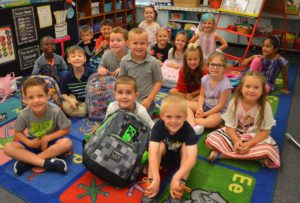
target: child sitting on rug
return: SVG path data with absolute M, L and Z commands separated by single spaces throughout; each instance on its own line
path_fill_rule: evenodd
M 152 130 L 149 146 L 149 162 L 148 177 L 147 181 L 148 185 L 145 189 L 144 195 L 141 202 L 154 202 L 159 191 L 161 181 L 160 177 L 159 170 L 161 164 L 169 166 L 170 165 L 174 167 L 179 167 L 173 176 L 171 182 L 170 187 L 171 203 L 174 199 L 178 201 L 181 200 L 185 188 L 185 184 L 190 172 L 196 163 L 197 157 L 197 142 L 198 140 L 192 128 L 189 123 L 185 121 L 187 114 L 187 105 L 185 99 L 177 95 L 169 95 L 164 97 L 161 104 L 161 119 L 156 122 Z
M 137 88 L 137 84 L 134 78 L 133 77 L 124 75 L 117 78 L 114 88 L 114 94 L 116 101 L 113 102 L 109 104 L 108 109 L 107 107 L 106 117 L 119 109 L 125 110 L 135 114 L 142 120 L 150 127 L 150 129 L 153 127 L 154 123 L 150 117 L 146 109 L 146 108 L 136 101 L 138 95 Z
M 282 73 L 282 77 L 284 84 L 282 91 L 285 94 L 289 93 L 288 86 L 288 61 L 283 57 L 279 53 L 280 43 L 280 39 L 275 36 L 269 36 L 264 40 L 262 50 L 262 55 L 254 55 L 244 60 L 241 65 L 247 67 L 250 63 L 250 71 L 257 71 L 262 72 L 266 79 L 266 87 L 267 93 L 274 91 L 276 87 L 276 79 L 280 72 Z
M 40 48 L 42 52 L 43 52 L 39 58 L 35 61 L 32 73 L 32 75 L 44 75 L 49 76 L 55 79 L 59 86 L 60 87 L 61 87 L 63 83 L 62 79 L 63 75 L 68 69 L 67 65 L 62 57 L 54 53 L 55 49 L 55 44 L 54 39 L 50 36 L 44 36 L 40 41 Z
M 179 75 L 177 84 L 175 88 L 172 88 L 169 92 L 170 94 L 174 94 L 179 95 L 183 97 L 187 100 L 195 101 L 198 100 L 199 92 L 200 94 L 201 79 L 204 74 L 203 67 L 203 55 L 200 46 L 195 43 L 190 43 L 187 48 L 184 55 L 183 60 L 183 66 L 179 71 Z
M 209 74 L 202 77 L 201 81 L 201 85 L 200 94 L 197 102 L 195 101 L 188 101 L 188 116 L 187 121 L 193 126 L 197 125 L 206 128 L 213 128 L 218 126 L 222 122 L 221 114 L 225 113 L 228 103 L 230 99 L 231 88 L 231 84 L 228 78 L 224 75 L 224 71 L 226 67 L 226 57 L 222 52 L 215 51 L 209 56 L 208 61 L 208 70 Z
M 64 77 L 64 84 L 62 89 L 63 109 L 65 113 L 69 116 L 74 117 L 84 117 L 87 113 L 87 109 L 85 101 L 86 89 L 87 82 L 89 77 L 94 72 L 89 68 L 84 66 L 86 59 L 85 51 L 81 47 L 77 46 L 73 46 L 67 50 L 67 61 L 72 67 L 67 73 Z
M 14 125 L 15 131 L 15 138 L 20 141 L 5 144 L 4 153 L 8 156 L 17 160 L 14 165 L 14 173 L 20 175 L 32 167 L 35 166 L 62 173 L 67 173 L 67 165 L 65 161 L 55 157 L 63 154 L 71 149 L 72 143 L 70 139 L 64 137 L 70 132 L 71 123 L 59 107 L 52 103 L 48 102 L 49 95 L 48 92 L 48 86 L 42 78 L 32 77 L 25 81 L 22 87 L 22 91 L 24 94 L 26 102 L 28 106 L 20 112 Z M 28 129 L 29 134 L 25 136 L 24 129 Z
M 88 62 L 89 60 L 89 59 L 95 55 L 95 41 L 92 27 L 88 26 L 89 25 L 85 25 L 81 27 L 80 28 L 80 40 L 77 45 L 82 48 L 85 52 L 86 58 Z
M 104 52 L 105 51 L 109 49 L 110 35 L 112 31 L 113 27 L 113 23 L 110 19 L 106 19 L 102 21 L 100 30 L 101 34 L 96 40 L 95 50 L 97 55 L 102 56 Z
M 225 122 L 225 127 L 215 131 L 209 134 L 205 142 L 208 147 L 212 150 L 207 160 L 213 161 L 219 159 L 261 160 L 262 165 L 268 168 L 276 168 L 280 167 L 279 149 L 276 143 L 270 135 L 271 128 L 276 124 L 272 114 L 272 110 L 270 105 L 267 101 L 267 95 L 265 87 L 266 82 L 264 77 L 261 73 L 254 71 L 249 71 L 242 78 L 239 86 L 237 89 L 234 97 L 230 103 L 226 113 L 221 116 Z
M 110 73 L 115 77 L 117 77 L 119 73 L 120 69 L 120 64 L 121 60 L 128 52 L 127 44 L 128 36 L 128 31 L 121 27 L 114 27 L 110 36 L 110 50 L 104 53 L 97 71 L 100 75 L 106 75 Z
M 127 55 L 122 58 L 120 65 L 120 76 L 125 75 L 129 75 L 136 79 L 139 96 L 138 94 L 138 100 L 147 110 L 150 116 L 153 113 L 155 105 L 154 99 L 159 92 L 162 85 L 162 74 L 160 66 L 157 60 L 147 52 L 148 40 L 147 33 L 141 28 L 134 28 L 128 32 L 128 43 L 130 51 Z

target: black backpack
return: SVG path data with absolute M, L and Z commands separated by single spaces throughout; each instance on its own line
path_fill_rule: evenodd
M 150 136 L 150 129 L 147 124 L 135 115 L 129 112 L 119 110 L 112 114 L 111 114 L 95 132 L 95 133 L 87 137 L 83 142 L 83 165 L 96 176 L 109 183 L 115 186 L 121 187 L 128 186 L 138 175 L 148 159 L 148 144 Z

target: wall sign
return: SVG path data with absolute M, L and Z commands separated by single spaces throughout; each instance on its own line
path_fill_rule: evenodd
M 37 40 L 37 33 L 36 26 L 35 22 L 34 11 L 32 6 L 28 7 L 25 7 L 13 9 L 12 10 L 13 17 L 16 31 L 17 40 L 17 44 L 20 45 L 27 43 L 32 42 Z
M 28 47 L 21 49 L 18 50 L 19 59 L 20 65 L 21 70 L 24 70 L 33 67 L 36 60 L 39 56 L 40 54 L 40 50 L 38 45 L 33 45 L 35 46 Z
M 15 52 L 13 44 L 13 40 L 10 26 L 3 26 L 5 27 L 0 27 L 0 64 L 16 60 L 15 59 Z

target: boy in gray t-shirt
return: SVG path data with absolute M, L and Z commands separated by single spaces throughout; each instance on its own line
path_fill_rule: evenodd
M 126 42 L 128 39 L 128 31 L 121 27 L 115 27 L 110 35 L 110 50 L 105 52 L 102 57 L 101 62 L 98 68 L 97 72 L 101 75 L 106 75 L 109 73 L 116 77 L 118 76 L 120 69 L 120 64 L 121 60 L 128 52 L 127 44 Z
M 120 69 L 120 76 L 125 75 L 129 75 L 133 77 L 137 81 L 137 85 L 139 94 L 138 101 L 147 109 L 149 114 L 151 115 L 154 109 L 155 105 L 154 101 L 155 97 L 159 92 L 162 85 L 162 73 L 158 61 L 152 56 L 147 52 L 148 42 L 147 34 L 143 29 L 139 28 L 135 28 L 130 31 L 128 37 L 128 44 L 131 51 L 121 60 Z
M 65 173 L 67 170 L 67 166 L 64 160 L 56 158 L 54 157 L 61 155 L 70 150 L 72 143 L 70 139 L 63 137 L 69 133 L 71 124 L 60 108 L 54 104 L 48 102 L 49 95 L 48 92 L 48 86 L 42 78 L 35 77 L 31 77 L 24 82 L 22 89 L 27 107 L 21 111 L 17 118 L 14 128 L 15 128 L 15 138 L 20 142 L 13 142 L 5 145 L 4 152 L 7 155 L 17 160 L 14 165 L 14 173 L 20 175 L 29 169 L 34 166 L 57 172 Z M 27 129 L 30 134 L 26 136 L 24 132 Z

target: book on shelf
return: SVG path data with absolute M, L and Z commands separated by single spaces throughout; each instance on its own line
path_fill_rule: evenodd
M 263 1 L 264 0 L 223 0 L 220 9 L 221 11 L 234 13 L 248 15 L 257 16 L 259 13 L 260 12 Z

